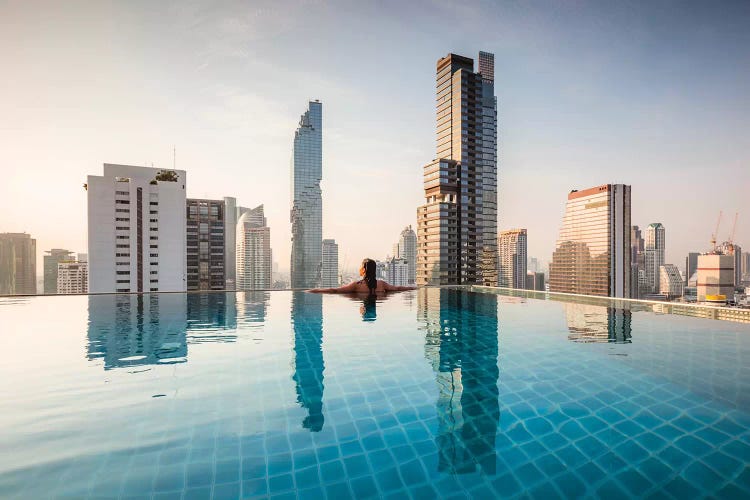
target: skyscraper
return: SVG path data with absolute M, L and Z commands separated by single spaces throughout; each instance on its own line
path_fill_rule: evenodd
M 225 213 L 225 246 L 224 250 L 225 284 L 225 289 L 233 291 L 236 287 L 236 233 L 237 221 L 239 217 L 236 198 L 232 197 L 224 197 Z
M 742 274 L 741 279 L 741 283 L 744 284 L 750 285 L 750 252 L 743 252 L 741 256 L 741 270 Z
M 76 294 L 88 292 L 88 264 L 84 261 L 62 261 L 58 263 L 57 278 L 55 293 L 60 294 Z
M 685 269 L 685 277 L 684 282 L 686 287 L 689 281 L 697 271 L 697 265 L 699 253 L 697 252 L 689 252 L 686 258 Z
M 54 294 L 58 293 L 58 263 L 71 260 L 73 252 L 63 249 L 52 249 L 45 252 L 48 255 L 44 255 L 43 259 L 44 273 L 44 294 Z
M 497 264 L 497 108 L 494 93 L 494 55 L 480 51 L 478 72 L 474 72 L 474 60 L 452 53 L 438 60 L 436 81 L 437 112 L 437 138 L 436 159 L 424 167 L 425 204 L 418 208 L 417 261 L 416 279 L 419 284 L 475 284 L 496 285 L 498 281 Z
M 0 295 L 25 294 L 37 294 L 36 279 L 36 240 L 26 233 L 0 233 Z
M 740 286 L 742 279 L 742 251 L 740 246 L 729 241 L 725 241 L 718 247 L 720 252 L 725 255 L 730 255 L 733 257 L 734 265 L 734 280 L 735 286 Z
M 291 261 L 291 283 L 293 288 L 311 288 L 319 285 L 321 278 L 322 254 L 322 195 L 320 187 L 322 176 L 322 105 L 318 100 L 309 102 L 308 109 L 302 115 L 294 137 L 291 177 L 292 197 L 290 217 L 292 238 Z
M 187 290 L 224 290 L 226 285 L 225 274 L 225 254 L 226 206 L 224 200 L 187 199 L 186 245 L 187 253 Z
M 660 267 L 665 263 L 665 227 L 660 223 L 652 223 L 646 228 L 644 241 L 646 286 L 647 285 L 648 293 L 658 293 L 660 288 Z
M 186 172 L 181 170 L 166 170 L 126 165 L 104 164 L 103 176 L 88 176 L 86 185 L 88 201 L 88 229 L 89 293 L 169 291 L 186 291 Z
M 504 287 L 520 289 L 526 289 L 527 263 L 527 229 L 513 229 L 500 232 L 498 245 L 499 261 L 499 286 Z
M 236 231 L 236 251 L 237 261 L 236 265 L 237 285 L 237 290 L 271 289 L 272 259 L 270 244 L 270 229 L 267 225 L 262 204 L 254 209 L 246 211 L 238 220 Z
M 631 298 L 640 298 L 645 288 L 645 268 L 644 241 L 639 226 L 635 225 L 631 227 Z
M 409 225 L 402 230 L 398 243 L 394 247 L 393 257 L 396 259 L 400 259 L 405 260 L 408 268 L 407 275 L 407 281 L 410 285 L 416 283 L 416 271 L 417 237 L 411 225 Z
M 573 191 L 569 193 L 559 238 L 550 264 L 549 291 L 626 298 L 630 298 L 631 254 L 631 186 L 622 184 L 607 184 L 580 191 Z
M 321 287 L 335 287 L 339 286 L 338 263 L 338 246 L 334 239 L 324 239 L 322 242 L 322 264 Z

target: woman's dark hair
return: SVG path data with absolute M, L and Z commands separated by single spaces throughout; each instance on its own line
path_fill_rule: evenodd
M 375 261 L 371 259 L 367 258 L 362 261 L 362 267 L 364 268 L 365 272 L 363 280 L 367 285 L 370 291 L 370 292 L 374 292 L 377 286 L 377 279 L 376 274 L 377 266 Z

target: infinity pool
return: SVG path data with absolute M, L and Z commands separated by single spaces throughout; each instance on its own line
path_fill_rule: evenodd
M 750 325 L 635 311 L 620 308 L 433 288 L 397 294 L 376 302 L 300 292 L 124 295 L 0 299 L 0 498 L 310 498 L 391 497 L 395 498 L 588 497 L 620 498 L 649 496 L 742 498 L 750 496 Z

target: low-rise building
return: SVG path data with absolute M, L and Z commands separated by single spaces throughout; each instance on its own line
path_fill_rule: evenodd
M 697 279 L 697 302 L 723 302 L 733 297 L 734 293 L 734 255 L 706 254 L 698 256 Z
M 659 290 L 660 294 L 665 296 L 670 299 L 683 296 L 684 281 L 676 265 L 670 264 L 664 264 L 660 266 L 660 285 Z

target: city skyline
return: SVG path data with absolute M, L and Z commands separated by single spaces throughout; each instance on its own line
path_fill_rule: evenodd
M 457 8 L 433 4 L 408 35 L 413 42 L 405 45 L 399 22 L 372 7 L 355 7 L 344 13 L 330 7 L 301 7 L 292 13 L 281 7 L 254 9 L 231 4 L 210 13 L 188 8 L 174 16 L 132 5 L 72 4 L 64 8 L 49 4 L 46 15 L 19 3 L 3 8 L 0 52 L 12 72 L 0 101 L 2 135 L 7 142 L 0 155 L 5 182 L 0 187 L 0 232 L 27 232 L 37 240 L 37 270 L 42 269 L 42 251 L 59 247 L 81 252 L 87 247 L 84 178 L 106 162 L 176 168 L 191 174 L 187 196 L 217 199 L 230 195 L 267 208 L 274 252 L 284 272 L 290 247 L 287 175 L 289 136 L 303 102 L 316 97 L 327 103 L 324 164 L 324 235 L 336 235 L 343 263 L 387 255 L 394 234 L 406 224 L 415 224 L 413 207 L 421 204 L 421 167 L 434 151 L 434 99 L 433 62 L 448 52 L 473 54 L 478 46 L 495 54 L 495 91 L 501 111 L 498 230 L 527 226 L 530 234 L 529 254 L 547 263 L 552 255 L 565 193 L 577 186 L 619 181 L 633 186 L 633 223 L 643 226 L 658 220 L 670 229 L 665 262 L 680 264 L 689 251 L 707 252 L 718 211 L 740 214 L 735 241 L 746 247 L 750 238 L 746 188 L 750 183 L 748 154 L 740 131 L 748 129 L 748 33 L 740 29 L 749 7 L 728 3 L 721 9 L 656 6 L 611 6 L 611 10 L 555 7 L 555 17 L 536 7 Z M 331 35 L 315 29 L 318 38 L 299 48 L 299 38 L 312 29 L 301 21 L 312 18 L 324 27 L 352 20 L 366 40 L 383 31 L 394 34 L 375 48 L 347 39 L 333 47 Z M 344 58 L 363 51 L 367 57 L 354 57 L 346 68 L 311 56 L 325 48 Z M 399 76 L 378 72 L 375 85 L 365 80 L 366 67 L 387 62 Z M 455 15 L 458 29 L 438 35 L 434 28 L 445 13 Z M 684 203 L 664 204 L 660 185 L 668 185 L 687 198 Z M 379 214 L 388 199 L 388 217 L 369 216 L 364 228 L 361 214 Z M 522 194 L 533 189 L 536 195 L 532 211 Z M 114 19 L 126 19 L 115 31 L 108 28 Z M 591 31 L 579 39 L 569 27 Z M 729 231 L 726 219 L 718 237 L 723 241 Z M 700 197 L 689 203 L 689 194 L 701 188 Z M 150 77 L 132 85 L 139 72 Z M 397 48 L 403 62 L 392 61 Z M 722 174 L 705 178 L 719 166 Z M 657 20 L 670 18 L 666 29 Z M 67 210 L 49 211 L 47 204 Z M 160 45 L 163 35 L 173 42 Z M 606 44 L 590 44 L 597 37 Z M 98 74 L 94 84 L 87 74 Z

